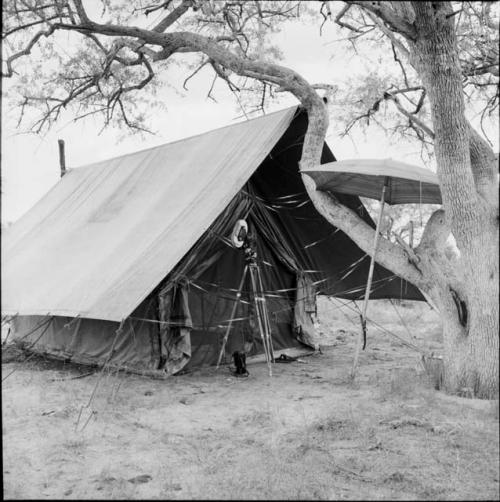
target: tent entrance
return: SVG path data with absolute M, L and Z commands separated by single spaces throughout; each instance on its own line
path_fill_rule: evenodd
M 225 334 L 217 362 L 217 368 L 219 367 L 233 324 L 236 320 L 235 315 L 242 300 L 242 291 L 246 280 L 250 279 L 251 291 L 251 305 L 254 305 L 254 311 L 256 322 L 267 362 L 270 376 L 272 376 L 271 364 L 274 359 L 271 330 L 265 292 L 260 269 L 257 259 L 257 255 L 250 240 L 245 239 L 246 241 L 243 245 L 243 250 L 245 254 L 245 266 L 234 304 Z M 243 352 L 247 352 L 243 346 Z

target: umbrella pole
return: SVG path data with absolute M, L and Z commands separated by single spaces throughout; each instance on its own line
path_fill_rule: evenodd
M 361 348 L 364 350 L 366 342 L 366 315 L 368 304 L 370 294 L 376 255 L 381 225 L 385 202 L 385 193 L 388 179 L 387 178 L 382 190 L 380 202 L 381 206 L 377 221 L 374 239 L 373 251 L 370 263 L 369 271 L 361 316 L 362 330 L 359 337 L 358 336 L 356 347 L 353 364 L 351 372 L 351 378 L 354 379 L 358 363 L 359 355 Z

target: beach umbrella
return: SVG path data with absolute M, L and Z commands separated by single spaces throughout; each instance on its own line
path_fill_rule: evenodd
M 380 200 L 381 206 L 377 221 L 372 254 L 361 317 L 362 329 L 362 335 L 358 340 L 351 376 L 354 377 L 361 345 L 364 350 L 366 343 L 366 315 L 370 293 L 380 230 L 385 203 L 390 205 L 415 203 L 438 204 L 442 203 L 441 195 L 437 177 L 432 171 L 391 159 L 354 159 L 327 163 L 311 168 L 300 170 L 304 174 L 309 175 L 314 181 L 318 190 L 355 195 Z
M 436 174 L 429 170 L 413 165 L 389 159 L 357 159 L 332 162 L 301 171 L 314 179 L 317 189 L 322 190 L 356 195 L 379 200 L 384 189 L 384 202 L 390 205 L 414 203 L 437 204 L 442 203 L 440 190 Z

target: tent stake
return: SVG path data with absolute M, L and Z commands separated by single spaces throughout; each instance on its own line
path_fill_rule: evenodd
M 362 329 L 360 335 L 357 340 L 353 364 L 351 371 L 351 378 L 354 380 L 358 364 L 359 354 L 362 347 L 364 351 L 366 343 L 366 316 L 372 281 L 376 254 L 377 251 L 381 225 L 385 202 L 385 192 L 389 182 L 388 178 L 386 178 L 382 191 L 380 202 L 381 206 L 377 221 L 374 239 L 373 250 L 371 258 L 367 283 L 365 292 L 361 318 Z

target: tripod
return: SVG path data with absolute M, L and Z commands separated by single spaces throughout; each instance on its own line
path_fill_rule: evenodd
M 241 300 L 242 291 L 247 273 L 250 273 L 251 284 L 255 307 L 257 321 L 267 363 L 270 377 L 272 376 L 272 368 L 271 364 L 274 360 L 270 324 L 260 269 L 256 260 L 256 253 L 248 243 L 244 246 L 245 256 L 245 266 L 236 297 L 229 322 L 224 337 L 216 368 L 218 369 L 225 351 L 225 347 L 229 336 L 233 321 L 238 305 Z

